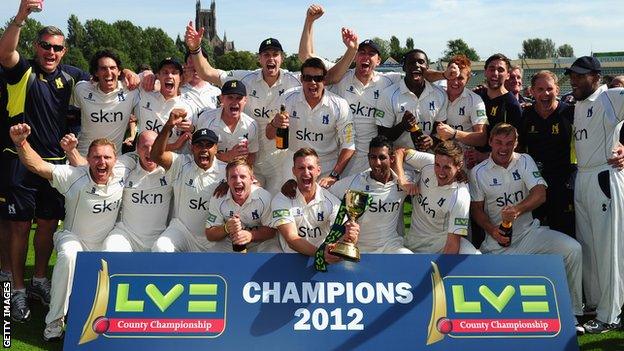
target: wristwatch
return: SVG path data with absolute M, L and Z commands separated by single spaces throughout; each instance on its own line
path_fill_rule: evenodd
M 333 178 L 337 180 L 339 180 L 340 176 L 340 174 L 334 170 L 332 170 L 329 175 L 329 177 Z

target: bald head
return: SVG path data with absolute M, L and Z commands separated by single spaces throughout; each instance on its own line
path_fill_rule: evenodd
M 151 146 L 155 140 L 158 135 L 158 133 L 153 130 L 143 130 L 139 135 L 138 144 L 143 144 L 147 143 Z
M 150 155 L 151 149 L 153 144 L 155 140 L 158 135 L 159 134 L 152 130 L 145 130 L 139 134 L 136 151 L 139 156 L 141 166 L 146 170 L 150 171 L 154 170 L 157 166 L 157 164 L 151 160 Z

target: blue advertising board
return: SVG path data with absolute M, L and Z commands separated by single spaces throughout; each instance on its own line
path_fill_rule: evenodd
M 79 253 L 70 303 L 68 324 L 64 344 L 64 350 L 130 350 L 140 347 L 151 350 L 274 350 L 420 349 L 425 350 L 527 350 L 531 349 L 578 350 L 571 305 L 561 258 L 548 255 L 363 255 L 360 263 L 344 262 L 330 266 L 327 273 L 316 272 L 311 260 L 297 254 L 236 254 L 198 253 L 176 254 L 134 253 L 92 253 Z

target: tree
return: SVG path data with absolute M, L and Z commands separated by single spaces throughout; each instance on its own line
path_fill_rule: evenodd
M 301 65 L 302 64 L 300 60 L 299 59 L 297 54 L 293 54 L 289 55 L 284 54 L 285 56 L 282 66 L 284 68 L 288 70 L 289 71 L 300 71 Z
M 406 49 L 409 51 L 414 49 L 414 42 L 413 38 L 409 37 L 406 40 Z
M 20 39 L 18 45 L 17 50 L 22 57 L 28 58 L 33 57 L 33 44 L 36 40 L 38 31 L 44 26 L 36 20 L 28 18 L 25 24 L 21 29 L 20 34 Z M 11 22 L 6 22 L 7 27 Z
M 251 70 L 255 69 L 259 67 L 257 60 L 256 55 L 250 52 L 246 51 L 232 51 L 220 56 L 215 58 L 216 63 L 216 67 L 223 70 L 232 70 L 236 69 L 245 70 Z
M 85 25 L 86 33 L 87 33 L 85 43 L 80 47 L 85 58 L 91 58 L 98 50 L 109 48 L 119 48 L 120 45 L 124 40 L 118 30 L 110 24 L 98 19 L 86 21 Z M 123 49 L 119 51 L 124 51 Z
M 555 46 L 554 42 L 550 39 L 531 38 L 523 41 L 522 46 L 523 52 L 519 54 L 519 58 L 536 59 L 543 59 L 555 57 L 556 53 Z
M 390 56 L 394 58 L 397 62 L 398 61 L 402 60 L 403 55 L 405 51 L 401 46 L 399 40 L 395 35 L 391 36 L 389 44 L 390 48 Z
M 568 44 L 564 44 L 560 46 L 559 46 L 557 50 L 557 55 L 560 57 L 574 57 L 574 51 L 572 46 Z
M 449 40 L 447 43 L 447 51 L 446 49 L 443 56 L 442 61 L 448 62 L 453 56 L 461 54 L 465 55 L 469 60 L 474 61 L 479 61 L 480 58 L 475 49 L 469 46 L 463 39 L 459 38 L 454 40 Z
M 148 27 L 143 32 L 144 44 L 150 52 L 149 62 L 140 62 L 143 63 L 149 63 L 152 67 L 156 67 L 161 60 L 168 57 L 172 57 L 182 62 L 183 58 L 183 53 L 180 52 L 176 46 L 174 40 L 170 37 L 160 28 Z
M 210 64 L 214 67 L 215 63 L 214 54 L 214 50 L 213 48 L 205 38 L 203 38 L 201 43 L 202 49 L 206 52 L 208 57 L 207 58 Z
M 371 38 L 378 46 L 380 50 L 379 54 L 381 58 L 381 62 L 383 63 L 390 55 L 390 45 L 389 41 L 382 39 L 378 37 Z
M 180 36 L 179 34 L 178 34 L 175 41 L 175 44 L 179 51 L 185 53 L 187 50 L 186 45 L 184 41 Z
M 138 65 L 151 62 L 152 53 L 145 42 L 143 28 L 136 26 L 130 21 L 124 20 L 113 22 L 113 27 L 119 32 L 120 36 L 124 38 L 122 42 L 117 44 L 116 48 L 120 54 L 123 66 L 134 70 Z
M 80 48 L 85 45 L 86 35 L 86 29 L 79 20 L 77 16 L 73 14 L 71 14 L 68 20 L 68 30 L 67 41 L 68 47 L 73 48 Z
M 77 47 L 69 46 L 66 53 L 63 58 L 63 63 L 77 67 L 85 71 L 89 72 L 89 64 L 83 55 L 81 50 Z

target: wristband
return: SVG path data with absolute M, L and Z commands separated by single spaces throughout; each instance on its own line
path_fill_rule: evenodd
M 189 52 L 191 55 L 195 55 L 200 53 L 201 51 L 201 46 L 196 47 L 198 48 L 192 49 L 189 48 Z
M 227 225 L 225 224 L 224 223 L 223 228 L 224 232 L 228 235 L 230 234 L 227 228 Z
M 458 131 L 459 130 L 455 129 L 453 134 L 451 138 L 451 140 L 454 140 L 456 138 Z
M 25 138 L 24 140 L 23 140 L 18 144 L 14 144 L 16 148 L 23 148 L 27 141 Z

